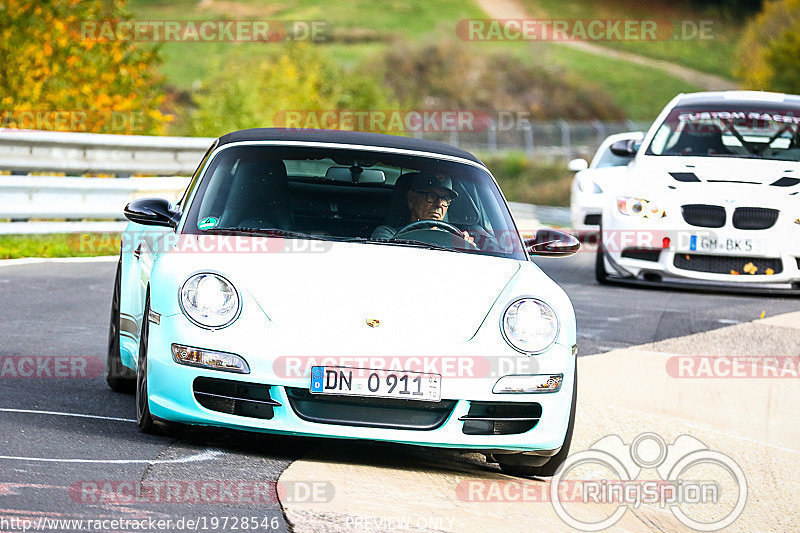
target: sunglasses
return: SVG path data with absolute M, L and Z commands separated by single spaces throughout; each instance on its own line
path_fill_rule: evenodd
M 445 207 L 449 207 L 453 199 L 449 196 L 441 196 L 432 192 L 422 191 L 414 191 L 418 194 L 423 195 L 428 203 L 433 204 L 439 202 L 441 202 Z

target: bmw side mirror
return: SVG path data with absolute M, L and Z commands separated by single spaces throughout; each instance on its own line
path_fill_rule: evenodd
M 573 172 L 577 172 L 585 170 L 588 168 L 588 163 L 585 159 L 581 158 L 575 158 L 577 159 L 570 160 L 567 165 L 568 169 Z
M 612 143 L 609 149 L 615 155 L 623 157 L 631 157 L 635 156 L 640 146 L 640 142 L 632 139 L 630 140 L 622 140 Z
M 177 228 L 180 216 L 179 213 L 171 209 L 169 201 L 159 198 L 144 198 L 130 202 L 124 209 L 124 214 L 127 219 L 133 222 L 145 225 L 170 227 Z
M 525 246 L 529 254 L 533 256 L 565 257 L 575 254 L 580 248 L 580 243 L 578 239 L 569 233 L 559 230 L 546 228 L 548 229 L 538 229 L 533 238 L 525 240 Z

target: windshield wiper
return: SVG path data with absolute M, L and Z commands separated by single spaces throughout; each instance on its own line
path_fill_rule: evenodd
M 460 251 L 461 249 L 452 248 L 440 245 L 425 242 L 411 239 L 398 239 L 394 238 L 390 239 L 384 239 L 370 238 L 361 240 L 361 242 L 384 244 L 393 244 L 409 246 L 434 250 L 450 251 L 451 252 Z
M 330 240 L 323 237 L 300 232 L 275 228 L 240 228 L 209 228 L 202 231 L 205 233 L 211 233 L 216 234 L 260 236 L 273 237 L 298 238 L 312 240 Z

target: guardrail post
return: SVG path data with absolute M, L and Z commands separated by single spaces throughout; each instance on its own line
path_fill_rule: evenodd
M 453 128 L 450 132 L 450 142 L 453 146 L 458 147 L 459 145 L 459 138 L 457 129 Z
M 527 119 L 522 119 L 520 123 L 523 133 L 524 143 L 526 153 L 532 158 L 534 154 L 534 144 L 533 127 Z
M 488 150 L 493 154 L 497 152 L 497 130 L 495 121 L 492 119 L 490 119 L 490 123 L 487 132 L 487 138 Z
M 599 146 L 603 141 L 606 137 L 606 129 L 604 125 L 598 120 L 596 119 L 591 122 L 594 127 L 597 135 L 597 145 Z
M 562 150 L 564 154 L 567 158 L 571 157 L 572 150 L 571 149 L 571 144 L 569 124 L 565 120 L 561 119 L 558 122 L 561 131 L 562 143 Z

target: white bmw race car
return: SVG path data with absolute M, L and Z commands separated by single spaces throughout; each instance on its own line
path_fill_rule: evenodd
M 717 287 L 741 290 L 800 290 L 800 96 L 772 93 L 735 91 L 680 94 L 667 105 L 645 136 L 640 149 L 625 141 L 611 146 L 618 155 L 636 154 L 623 179 L 616 181 L 603 207 L 601 239 L 596 260 L 596 277 L 601 283 L 614 280 L 636 283 L 686 284 L 704 288 Z
M 629 141 L 640 142 L 644 136 L 643 132 L 626 132 L 611 135 L 605 139 L 597 150 L 590 164 L 580 158 L 571 160 L 568 165 L 569 169 L 576 172 L 571 187 L 570 211 L 573 230 L 578 235 L 584 235 L 598 231 L 605 196 L 603 191 L 608 190 L 609 182 L 619 179 L 625 172 L 625 167 L 633 160 L 633 155 L 617 155 L 611 151 L 611 145 L 619 141 Z

